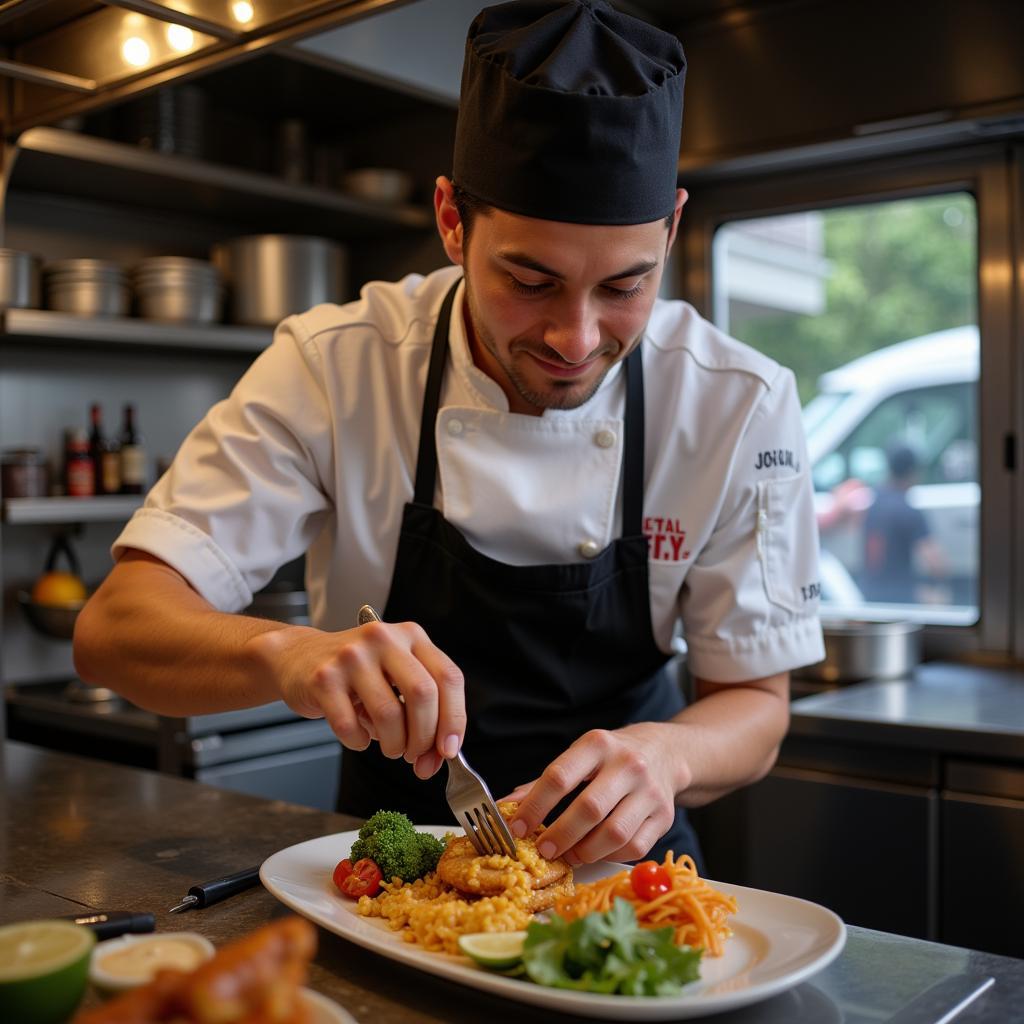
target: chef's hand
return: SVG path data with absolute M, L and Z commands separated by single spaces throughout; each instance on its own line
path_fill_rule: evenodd
M 549 860 L 563 855 L 571 864 L 631 860 L 642 858 L 674 822 L 676 793 L 686 787 L 687 767 L 679 756 L 677 724 L 646 722 L 627 726 L 614 731 L 593 730 L 583 735 L 545 769 L 540 778 L 520 786 L 506 798 L 521 802 L 510 829 L 521 837 L 541 823 L 558 802 L 584 782 L 588 783 L 559 817 L 542 833 L 537 850 Z
M 386 757 L 408 760 L 419 778 L 430 778 L 439 768 L 445 756 L 453 756 L 462 745 L 466 722 L 463 675 L 451 659 L 432 643 L 423 629 L 414 623 L 373 622 L 353 629 L 337 632 L 326 632 L 306 627 L 292 627 L 262 635 L 259 642 L 271 660 L 282 699 L 293 710 L 307 718 L 324 717 L 343 744 L 353 750 L 364 750 L 375 739 Z

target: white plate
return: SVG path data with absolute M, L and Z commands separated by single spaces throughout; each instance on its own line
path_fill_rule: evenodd
M 302 1000 L 309 1015 L 307 1024 L 357 1024 L 356 1019 L 333 1000 L 311 989 L 303 987 L 300 991 Z
M 636 997 L 601 995 L 551 988 L 485 971 L 464 957 L 430 952 L 404 940 L 381 919 L 358 916 L 354 901 L 340 895 L 332 883 L 333 868 L 348 854 L 358 832 L 352 831 L 306 841 L 274 854 L 264 862 L 259 873 L 264 886 L 288 907 L 345 939 L 410 966 L 500 996 L 569 1013 L 603 1019 L 678 1020 L 725 1011 L 763 1000 L 799 984 L 834 960 L 842 950 L 847 935 L 843 922 L 831 911 L 804 900 L 726 883 L 711 883 L 738 899 L 739 911 L 731 920 L 733 933 L 722 958 L 702 958 L 700 979 L 675 997 Z M 592 881 L 619 871 L 624 866 L 603 862 L 574 869 L 577 882 Z M 449 826 L 417 826 L 439 837 L 454 830 Z

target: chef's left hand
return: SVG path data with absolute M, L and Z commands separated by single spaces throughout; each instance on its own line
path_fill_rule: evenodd
M 676 793 L 688 785 L 689 769 L 680 755 L 679 724 L 644 722 L 613 730 L 593 730 L 583 735 L 545 769 L 540 778 L 518 787 L 507 799 L 521 801 L 512 829 L 516 835 L 525 835 L 542 822 L 557 803 L 584 782 L 588 783 L 559 817 L 542 833 L 537 850 L 548 859 L 563 856 L 572 864 L 632 860 L 642 857 L 674 822 Z

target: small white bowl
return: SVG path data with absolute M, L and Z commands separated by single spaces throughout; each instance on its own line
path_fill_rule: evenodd
M 211 958 L 215 952 L 213 944 L 202 935 L 192 932 L 167 932 L 138 935 L 127 935 L 101 942 L 95 946 L 91 957 L 89 975 L 90 981 L 99 988 L 108 992 L 118 992 L 137 987 L 151 981 L 157 970 L 167 967 L 181 968 L 180 963 L 168 956 L 161 956 L 161 945 L 183 943 L 194 951 L 195 961 L 188 970 L 194 969 Z M 139 954 L 139 970 L 130 974 L 113 972 L 103 965 L 113 955 L 129 949 Z

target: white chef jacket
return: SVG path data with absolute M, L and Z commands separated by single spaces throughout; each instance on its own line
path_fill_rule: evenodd
M 462 271 L 451 266 L 433 274 L 365 285 L 358 300 L 342 306 L 325 304 L 287 319 L 230 394 L 199 423 L 114 544 L 114 558 L 130 547 L 149 552 L 175 567 L 206 600 L 221 611 L 241 611 L 280 566 L 305 552 L 311 624 L 330 631 L 351 628 L 362 603 L 383 607 L 389 590 L 404 505 L 412 498 L 423 398 L 433 331 L 444 295 Z M 657 300 L 642 341 L 646 398 L 644 531 L 649 536 L 651 617 L 656 644 L 668 654 L 682 635 L 692 675 L 723 683 L 761 677 L 820 660 L 824 654 L 818 617 L 817 534 L 807 456 L 793 374 L 767 357 L 721 333 L 684 302 Z M 504 392 L 472 360 L 461 314 L 461 285 L 450 325 L 450 351 L 435 429 L 439 467 L 435 504 L 477 551 L 514 565 L 574 562 L 593 557 L 620 535 L 625 386 L 622 364 L 615 366 L 583 407 L 531 416 L 510 413 Z

